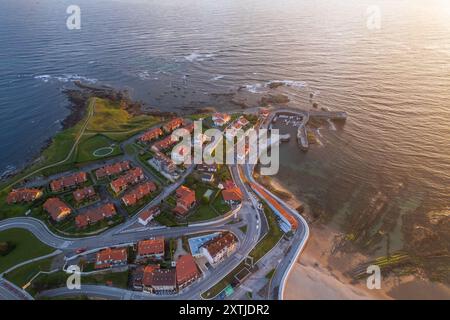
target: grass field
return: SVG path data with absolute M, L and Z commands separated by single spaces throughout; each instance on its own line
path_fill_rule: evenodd
M 36 262 L 25 265 L 16 269 L 5 275 L 5 278 L 20 287 L 22 287 L 30 281 L 38 272 L 43 271 L 47 272 L 51 270 L 51 266 L 53 259 L 53 257 L 45 259 Z
M 125 109 L 121 108 L 119 102 L 113 102 L 103 99 L 97 99 L 97 101 L 94 114 L 87 127 L 87 133 L 103 133 L 110 138 L 118 141 L 122 141 L 135 134 L 140 131 L 145 130 L 161 121 L 161 119 L 153 116 L 145 115 L 134 116 L 128 113 Z
M 0 256 L 0 272 L 3 272 L 13 266 L 25 261 L 41 256 L 46 255 L 54 251 L 54 249 L 40 242 L 33 234 L 28 231 L 21 229 L 8 229 L 10 230 L 0 231 L 0 242 L 12 242 L 15 246 L 14 250 L 5 256 Z
M 116 156 L 122 154 L 119 144 L 115 141 L 110 139 L 102 134 L 98 134 L 88 138 L 84 138 L 79 144 L 78 149 L 76 160 L 78 163 L 82 162 L 93 161 Z M 106 151 L 102 154 L 102 148 Z M 107 149 L 111 148 L 111 151 L 107 150 Z
M 37 277 L 27 289 L 28 292 L 33 295 L 42 291 L 65 286 L 66 285 L 67 277 L 69 276 L 65 271 L 59 271 L 54 273 L 48 274 L 42 274 Z M 86 275 L 81 275 L 81 285 L 86 284 L 102 285 L 106 285 L 107 282 L 111 282 L 111 286 L 121 288 L 127 288 L 128 278 L 129 271 L 126 271 L 114 273 L 110 272 L 102 274 Z

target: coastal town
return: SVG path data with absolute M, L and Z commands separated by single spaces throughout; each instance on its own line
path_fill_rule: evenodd
M 73 295 L 75 291 L 65 289 L 64 273 L 76 266 L 83 278 L 99 277 L 117 280 L 104 280 L 96 295 L 107 297 L 110 293 L 106 288 L 120 286 L 126 292 L 140 293 L 146 298 L 170 296 L 191 297 L 200 296 L 204 299 L 222 299 L 237 295 L 250 296 L 241 285 L 262 273 L 268 276 L 256 297 L 282 298 L 285 277 L 308 238 L 308 226 L 298 211 L 291 208 L 281 199 L 256 181 L 251 174 L 256 164 L 233 165 L 219 164 L 191 164 L 191 151 L 184 147 L 174 151 L 178 141 L 172 133 L 179 129 L 192 136 L 192 145 L 201 147 L 209 143 L 216 147 L 220 144 L 203 131 L 194 135 L 194 120 L 201 120 L 205 130 L 209 128 L 220 129 L 224 140 L 234 142 L 239 130 L 271 128 L 282 115 L 265 108 L 260 108 L 252 112 L 218 113 L 204 114 L 193 117 L 176 117 L 160 122 L 125 139 L 120 146 L 124 152 L 116 156 L 100 157 L 70 170 L 44 176 L 40 175 L 32 176 L 14 185 L 5 196 L 5 206 L 24 208 L 25 228 L 65 257 L 57 270 L 45 276 L 58 275 L 58 287 L 50 288 L 39 280 L 39 273 L 20 281 L 19 290 L 39 296 L 52 295 Z M 249 150 L 247 143 L 242 153 L 235 156 L 245 163 Z M 15 266 L 1 274 L 7 280 L 15 271 Z M 100 146 L 92 152 L 94 156 L 101 150 L 109 147 Z M 0 223 L 0 231 L 9 229 Z M 282 256 L 283 263 L 274 264 Z M 81 286 L 81 295 L 86 293 Z M 265 260 L 264 267 L 258 265 Z M 117 282 L 119 276 L 125 280 Z

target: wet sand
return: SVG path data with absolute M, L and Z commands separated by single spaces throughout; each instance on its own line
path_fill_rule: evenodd
M 310 237 L 305 249 L 299 258 L 288 279 L 284 298 L 288 300 L 307 300 L 318 299 L 327 300 L 341 299 L 345 300 L 350 299 L 366 300 L 373 299 L 450 299 L 450 288 L 440 283 L 436 283 L 410 275 L 401 277 L 391 276 L 382 279 L 381 288 L 372 290 L 368 289 L 364 280 L 354 282 L 345 272 L 368 260 L 367 256 L 357 253 L 345 253 L 339 252 L 332 254 L 334 239 L 339 235 L 339 231 L 327 226 L 311 223 L 310 228 Z M 290 192 L 276 179 L 271 179 L 271 185 L 275 188 L 288 193 Z M 286 201 L 292 207 L 297 207 L 303 203 L 291 194 L 291 199 Z M 307 209 L 304 216 L 308 217 Z

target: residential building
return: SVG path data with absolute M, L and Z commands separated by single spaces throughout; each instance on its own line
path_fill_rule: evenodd
M 149 181 L 138 185 L 138 186 L 133 189 L 124 195 L 122 198 L 123 203 L 127 206 L 131 206 L 135 205 L 142 199 L 149 195 L 153 192 L 156 191 L 156 186 L 154 182 L 150 181 Z
M 186 162 L 187 162 L 190 157 L 190 149 L 186 146 L 180 146 L 176 152 L 173 149 L 171 155 L 172 159 L 175 163 L 182 164 Z
M 109 165 L 107 165 L 103 167 L 96 170 L 95 172 L 97 180 L 104 179 L 102 178 L 108 177 L 119 174 L 130 169 L 130 165 L 129 161 L 121 161 L 123 162 L 119 162 Z
M 76 190 L 73 192 L 73 196 L 76 202 L 78 203 L 82 202 L 86 200 L 93 200 L 91 199 L 96 198 L 97 195 L 93 186 L 90 186 L 82 188 Z
M 84 172 L 79 172 L 68 176 L 62 177 L 62 178 L 51 181 L 50 185 L 52 192 L 58 192 L 74 187 L 83 183 L 87 181 L 87 174 Z
M 176 169 L 176 165 L 172 160 L 172 159 L 168 157 L 164 154 L 160 152 L 156 152 L 154 158 L 152 159 L 154 164 L 162 171 L 164 171 L 170 174 L 174 172 Z
M 222 190 L 222 194 L 223 200 L 229 204 L 230 205 L 235 205 L 241 203 L 243 198 L 242 191 L 235 184 L 232 180 L 227 180 L 224 184 L 224 189 Z
M 173 210 L 175 213 L 181 216 L 185 216 L 191 208 L 195 205 L 196 201 L 195 192 L 187 187 L 185 186 L 180 186 L 176 191 L 177 202 L 176 206 Z
M 144 173 L 140 167 L 135 167 L 137 168 L 132 169 L 123 175 L 118 178 L 114 180 L 110 183 L 111 189 L 117 194 L 121 193 L 121 192 L 126 190 L 129 186 L 136 184 L 141 181 L 145 179 Z
M 107 248 L 98 252 L 96 256 L 95 269 L 100 269 L 109 268 L 127 265 L 127 259 L 128 257 L 126 248 L 119 248 L 115 249 L 111 248 Z
M 184 122 L 182 118 L 175 118 L 171 120 L 164 125 L 163 126 L 164 132 L 165 130 L 168 134 L 169 133 L 182 126 Z
M 148 273 L 144 270 L 143 284 L 144 290 L 149 292 L 156 293 L 175 293 L 177 285 L 176 282 L 176 271 L 174 268 L 168 269 L 161 269 L 158 267 L 153 267 L 148 269 Z
M 71 209 L 62 201 L 58 198 L 54 197 L 47 199 L 43 206 L 44 210 L 48 212 L 53 220 L 57 222 L 61 221 L 65 218 L 71 213 Z
M 223 113 L 216 113 L 212 115 L 212 120 L 215 126 L 220 127 L 221 127 L 227 123 L 231 120 L 231 116 L 229 114 Z
M 177 142 L 177 139 L 171 135 L 170 135 L 152 145 L 151 149 L 156 152 L 165 150 L 169 148 Z
M 24 202 L 31 202 L 40 198 L 43 194 L 43 192 L 39 189 L 29 189 L 23 188 L 25 189 L 14 189 L 8 194 L 6 202 L 9 204 Z
M 144 142 L 152 141 L 153 140 L 158 138 L 163 135 L 163 131 L 158 127 L 159 128 L 154 128 L 146 132 L 141 136 L 139 137 L 139 141 Z
M 176 263 L 176 274 L 177 284 L 180 289 L 185 287 L 200 277 L 200 273 L 198 268 L 192 255 L 188 254 L 179 257 Z
M 164 238 L 162 237 L 157 237 L 147 240 L 143 240 L 138 242 L 137 247 L 137 254 L 136 259 L 139 260 L 150 258 L 160 259 L 164 257 L 164 252 L 165 248 L 164 243 Z
M 201 252 L 203 256 L 205 256 L 208 261 L 212 266 L 222 261 L 229 256 L 236 250 L 237 246 L 237 238 L 230 232 L 226 232 L 221 234 L 221 235 L 217 237 L 212 239 L 204 244 L 201 248 Z
M 78 228 L 83 228 L 91 224 L 94 224 L 105 219 L 110 219 L 117 214 L 114 204 L 109 203 L 99 207 L 87 210 L 86 212 L 79 215 L 75 217 L 75 223 Z
M 138 222 L 143 225 L 145 226 L 150 222 L 157 216 L 161 213 L 161 211 L 159 207 L 154 207 L 141 213 L 138 219 Z

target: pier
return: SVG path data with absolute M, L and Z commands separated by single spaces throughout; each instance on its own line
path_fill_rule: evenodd
M 275 111 L 271 115 L 271 117 L 268 122 L 271 128 L 273 124 L 277 122 L 277 120 L 281 118 L 284 119 L 286 115 L 293 116 L 301 116 L 301 121 L 297 127 L 297 139 L 299 146 L 301 150 L 306 151 L 309 149 L 309 145 L 306 125 L 307 126 L 310 118 L 328 119 L 338 121 L 345 121 L 347 118 L 347 113 L 342 111 L 309 110 L 309 111 L 284 108 Z

